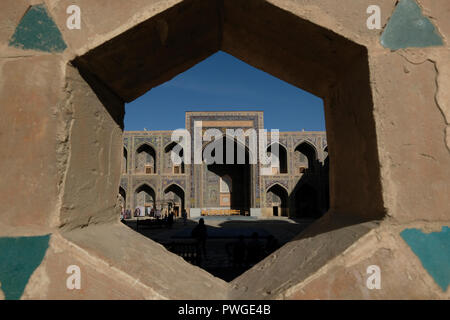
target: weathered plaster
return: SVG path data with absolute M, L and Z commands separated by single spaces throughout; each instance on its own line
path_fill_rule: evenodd
M 28 7 L 38 1 L 4 0 L 0 12 L 0 102 L 2 109 L 0 120 L 1 169 L 0 192 L 2 235 L 21 236 L 52 233 L 58 242 L 52 245 L 43 262 L 32 276 L 27 298 L 174 298 L 206 298 L 214 291 L 217 298 L 260 296 L 282 298 L 420 298 L 448 299 L 398 233 L 406 227 L 423 228 L 431 224 L 448 225 L 449 163 L 450 134 L 449 115 L 449 2 L 445 0 L 419 0 L 423 13 L 435 25 L 443 40 L 443 46 L 398 50 L 395 54 L 380 45 L 380 31 L 366 29 L 366 9 L 373 1 L 342 0 L 198 1 L 129 0 L 125 6 L 121 0 L 81 0 L 77 2 L 82 8 L 82 31 L 68 30 L 66 26 L 68 0 L 45 0 L 49 14 L 56 23 L 67 45 L 64 53 L 27 50 L 9 46 L 9 41 Z M 250 288 L 246 293 L 230 293 L 230 286 L 170 254 L 153 242 L 115 224 L 118 218 L 115 194 L 120 182 L 123 110 L 119 102 L 133 99 L 154 86 L 175 76 L 220 49 L 226 51 L 260 69 L 324 98 L 331 169 L 331 223 L 314 225 L 315 234 L 298 239 L 240 278 L 239 286 Z M 65 284 L 67 265 L 78 263 L 88 271 L 89 286 L 79 292 L 67 291 Z M 367 264 L 380 264 L 387 280 L 380 291 L 367 291 L 363 285 Z M 363 234 L 360 222 L 344 224 L 341 231 L 329 227 L 347 215 L 363 219 L 383 219 L 382 226 Z M 285 278 L 265 276 L 268 281 L 260 285 L 251 282 L 261 266 L 277 275 L 279 262 L 284 260 Z M 313 265 L 297 272 L 295 261 L 302 261 L 312 249 L 303 245 L 316 238 Z M 396 1 L 380 0 L 383 26 L 388 22 Z M 189 290 L 180 283 L 172 284 L 185 270 L 189 270 Z M 148 273 L 155 262 L 160 263 L 162 278 Z M 69 61 L 82 56 L 79 70 L 72 69 Z M 127 252 L 130 243 L 142 249 Z M 139 33 L 145 41 L 133 41 Z M 130 267 L 125 260 L 140 262 Z M 161 59 L 156 53 L 166 49 Z M 338 245 L 331 240 L 342 237 Z M 293 269 L 296 277 L 288 277 Z

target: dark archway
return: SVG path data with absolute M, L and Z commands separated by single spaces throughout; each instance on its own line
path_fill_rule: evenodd
M 156 202 L 156 194 L 153 188 L 146 184 L 143 184 L 136 189 L 134 197 L 134 208 L 139 207 L 151 208 L 155 208 Z
M 286 189 L 280 185 L 278 184 L 274 184 L 274 185 L 270 187 L 267 191 L 267 197 L 273 209 L 273 215 L 276 216 L 288 216 L 288 193 Z
M 172 173 L 175 174 L 184 174 L 185 172 L 185 165 L 183 160 L 180 165 L 176 165 L 172 163 L 172 160 L 171 162 L 173 166 L 172 169 Z M 170 154 L 175 146 L 179 145 L 179 144 L 175 142 L 172 142 L 166 146 L 164 150 L 168 157 L 170 158 Z M 181 150 L 178 155 L 179 155 L 179 157 L 183 159 L 184 155 L 184 151 L 182 148 Z
M 126 193 L 125 189 L 121 186 L 119 188 L 119 206 L 124 209 L 126 209 L 126 199 L 127 201 Z
M 123 151 L 123 156 L 122 171 L 123 173 L 127 173 L 128 171 L 128 153 L 126 148 L 124 146 Z
M 179 185 L 175 184 L 170 184 L 163 192 L 167 195 L 171 193 L 172 193 L 177 197 L 175 197 L 170 201 L 173 209 L 176 215 L 176 216 L 180 216 L 183 209 L 185 209 L 185 193 L 183 189 Z
M 216 153 L 221 147 L 223 151 L 221 162 L 219 158 L 217 163 L 207 164 L 207 170 L 219 177 L 218 181 L 219 185 L 219 195 L 216 199 L 215 205 L 210 203 L 211 206 L 221 207 L 239 210 L 241 214 L 249 213 L 251 203 L 251 170 L 250 159 L 251 155 L 247 147 L 243 145 L 235 139 L 224 137 L 211 142 L 204 147 L 203 156 L 203 161 L 208 161 L 208 149 L 212 150 L 211 155 L 214 159 Z M 227 153 L 231 151 L 229 146 L 233 146 L 234 158 L 232 164 L 228 164 L 230 159 L 227 160 Z M 244 154 L 244 161 L 239 161 L 239 154 Z
M 315 167 L 317 160 L 317 152 L 316 148 L 310 143 L 305 141 L 297 145 L 297 146 L 294 150 L 295 152 L 299 152 L 300 154 L 300 162 L 308 166 L 304 168 L 308 170 L 309 171 L 313 171 Z
M 137 148 L 136 152 L 135 171 L 138 173 L 148 174 L 152 174 L 156 173 L 156 154 L 155 149 L 151 146 L 146 143 Z
M 272 172 L 275 174 L 277 173 L 284 174 L 288 173 L 287 164 L 287 152 L 286 148 L 282 145 L 278 143 L 274 143 L 270 145 L 269 145 L 267 149 L 267 153 L 272 153 L 272 149 L 274 149 L 274 156 L 278 158 L 279 162 L 279 165 L 278 172 Z

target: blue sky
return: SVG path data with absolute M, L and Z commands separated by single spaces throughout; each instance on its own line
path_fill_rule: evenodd
M 264 111 L 264 125 L 266 129 L 278 129 L 282 131 L 299 131 L 303 129 L 307 131 L 325 130 L 323 103 L 322 99 L 278 79 L 243 62 L 224 52 L 218 52 L 185 72 L 165 83 L 151 90 L 132 102 L 126 105 L 125 124 L 125 130 L 170 130 L 185 127 L 185 111 L 238 111 L 257 110 Z

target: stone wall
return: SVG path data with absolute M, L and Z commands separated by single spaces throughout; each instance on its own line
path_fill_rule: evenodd
M 391 298 L 395 299 L 422 298 L 449 299 L 448 273 L 436 274 L 434 270 L 450 270 L 449 259 L 441 259 L 448 246 L 450 175 L 450 99 L 449 2 L 445 0 L 378 0 L 381 16 L 381 29 L 369 29 L 366 24 L 370 0 L 231 0 L 217 1 L 195 0 L 129 0 L 78 0 L 82 15 L 81 30 L 71 30 L 66 27 L 68 0 L 3 0 L 0 5 L 0 142 L 1 150 L 0 208 L 0 274 L 8 274 L 7 279 L 1 278 L 3 297 L 8 299 L 167 298 L 251 298 Z M 121 173 L 123 104 L 191 67 L 218 50 L 222 50 L 258 68 L 324 99 L 330 172 L 330 211 L 296 239 L 241 276 L 230 285 L 168 253 L 160 246 L 120 225 L 116 197 Z M 65 285 L 67 265 L 77 264 L 86 278 L 82 290 L 68 290 Z M 366 285 L 367 265 L 378 265 L 383 275 L 381 289 L 369 290 Z M 30 256 L 28 241 L 35 244 L 39 254 L 27 260 L 27 270 L 13 270 L 7 261 Z M 18 247 L 9 251 L 12 237 Z

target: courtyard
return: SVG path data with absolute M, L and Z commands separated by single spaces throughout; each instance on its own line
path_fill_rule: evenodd
M 203 217 L 208 233 L 206 244 L 206 255 L 198 266 L 215 276 L 229 282 L 233 280 L 252 266 L 252 264 L 245 264 L 238 266 L 233 266 L 232 255 L 233 247 L 241 236 L 246 244 L 250 242 L 253 234 L 258 233 L 258 240 L 264 249 L 267 245 L 269 236 L 273 236 L 279 248 L 290 241 L 313 222 L 313 220 L 282 217 L 274 217 L 263 219 L 242 216 L 212 217 Z M 157 225 L 156 220 L 148 217 L 142 218 L 124 219 L 124 223 L 132 229 L 160 244 L 170 251 L 184 257 L 186 261 L 196 265 L 195 256 L 195 241 L 192 237 L 191 232 L 198 223 L 200 218 L 188 219 L 185 225 L 182 218 L 177 218 L 171 228 L 163 223 Z M 261 260 L 272 252 L 264 251 Z M 146 222 L 153 221 L 153 226 Z

